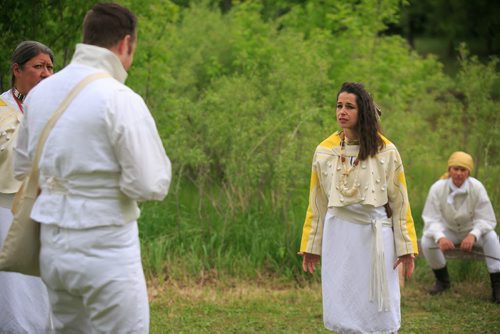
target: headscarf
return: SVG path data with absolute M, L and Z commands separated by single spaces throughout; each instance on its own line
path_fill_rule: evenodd
M 462 167 L 468 170 L 470 175 L 473 169 L 474 165 L 472 156 L 466 153 L 461 151 L 457 151 L 450 156 L 448 160 L 448 171 L 450 167 Z M 455 196 L 460 194 L 467 193 L 467 185 L 468 179 L 465 180 L 464 184 L 459 188 L 454 185 L 451 179 L 449 179 L 448 182 L 451 190 L 447 197 L 447 204 L 453 204 Z M 449 178 L 449 173 L 447 172 L 443 175 L 442 179 Z
M 474 162 L 472 156 L 464 152 L 460 151 L 455 151 L 457 152 L 452 153 L 448 160 L 448 169 L 451 167 L 462 167 L 468 170 L 469 172 L 469 176 L 472 171 L 474 166 Z M 449 177 L 449 173 L 447 171 L 441 178 L 441 179 L 445 179 Z

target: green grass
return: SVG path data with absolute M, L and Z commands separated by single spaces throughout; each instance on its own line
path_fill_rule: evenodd
M 261 284 L 244 282 L 236 282 L 231 284 L 211 283 L 203 285 L 181 286 L 167 284 L 151 302 L 151 333 L 302 333 L 321 332 L 321 303 L 318 284 L 302 288 L 296 288 L 292 286 L 266 282 Z
M 160 284 L 156 281 L 150 281 L 151 313 L 151 333 L 328 333 L 323 327 L 322 319 L 321 288 L 317 272 L 314 277 L 300 284 L 273 279 L 263 278 L 251 281 L 239 280 L 218 281 L 214 280 L 176 282 L 170 281 Z M 497 333 L 500 326 L 500 306 L 489 302 L 491 291 L 484 263 L 456 261 L 450 264 L 450 276 L 455 279 L 452 283 L 452 289 L 441 296 L 435 297 L 428 295 L 426 291 L 433 283 L 432 273 L 422 260 L 418 260 L 414 278 L 402 288 L 402 326 L 399 333 Z M 462 279 L 457 278 L 460 267 L 465 264 L 469 268 L 482 268 L 481 275 Z

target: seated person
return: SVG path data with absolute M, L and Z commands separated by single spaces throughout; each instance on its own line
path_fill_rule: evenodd
M 500 245 L 497 233 L 495 232 L 496 220 L 495 214 L 486 191 L 481 182 L 470 176 L 473 166 L 473 159 L 469 154 L 462 152 L 454 152 L 448 160 L 448 171 L 443 178 L 432 185 L 429 192 L 422 215 L 424 223 L 424 230 L 421 244 L 423 253 L 434 273 L 436 280 L 434 287 L 429 291 L 431 295 L 436 295 L 450 288 L 450 281 L 447 269 L 446 260 L 443 252 L 454 248 L 458 244 L 462 251 L 471 251 L 473 246 L 477 245 L 483 248 L 486 263 L 491 280 L 493 303 L 500 303 Z

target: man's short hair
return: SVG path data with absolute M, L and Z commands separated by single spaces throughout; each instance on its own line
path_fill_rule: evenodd
M 86 13 L 83 24 L 83 43 L 102 47 L 106 48 L 110 48 L 116 45 L 121 39 L 127 35 L 131 35 L 134 40 L 136 36 L 136 26 L 137 20 L 134 14 L 126 8 L 114 3 L 98 3 Z

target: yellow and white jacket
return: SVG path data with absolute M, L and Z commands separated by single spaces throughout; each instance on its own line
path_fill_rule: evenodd
M 375 157 L 370 157 L 360 163 L 347 177 L 348 186 L 352 186 L 355 181 L 359 184 L 359 189 L 356 195 L 349 197 L 344 196 L 338 191 L 342 173 L 342 163 L 340 159 L 340 140 L 339 132 L 335 132 L 317 147 L 313 158 L 310 189 L 309 202 L 301 241 L 300 252 L 320 255 L 321 251 L 324 221 L 328 207 L 342 207 L 356 203 L 378 207 L 383 206 L 388 203 L 392 211 L 392 219 L 397 257 L 407 254 L 418 254 L 417 239 L 407 193 L 406 183 L 402 161 L 395 145 L 382 136 L 385 146 Z M 347 144 L 345 154 L 346 158 L 357 157 L 358 149 Z
M 12 150 L 18 131 L 20 123 L 22 119 L 22 113 L 13 106 L 11 106 L 7 100 L 0 96 L 0 194 L 13 194 L 17 192 L 21 186 L 21 182 L 15 179 L 14 180 L 13 165 L 13 157 Z

